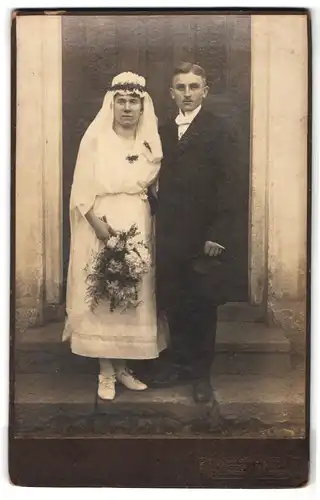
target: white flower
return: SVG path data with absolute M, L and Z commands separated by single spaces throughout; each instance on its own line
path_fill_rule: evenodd
M 117 248 L 120 252 L 121 251 L 125 248 L 125 243 L 124 241 L 119 239 L 117 243 Z
M 121 272 L 122 268 L 122 266 L 121 262 L 118 262 L 113 259 L 112 259 L 109 264 L 108 267 L 108 271 L 112 273 L 117 273 Z
M 108 281 L 107 284 L 108 291 L 111 293 L 113 293 L 117 292 L 119 284 L 119 282 L 117 281 L 112 282 Z
M 114 249 L 116 246 L 118 242 L 118 238 L 114 236 L 110 237 L 107 243 L 107 247 L 111 249 Z
M 131 251 L 125 255 L 125 260 L 127 264 L 131 267 L 133 267 L 137 266 L 140 260 L 140 258 L 138 254 L 133 250 L 134 251 Z
M 139 253 L 141 258 L 144 262 L 149 262 L 150 258 L 150 254 L 149 250 L 145 247 L 140 247 L 138 250 Z
M 135 244 L 131 241 L 128 241 L 127 246 L 128 251 L 129 251 L 135 248 Z
M 144 266 L 148 268 L 151 266 L 151 255 L 148 249 L 145 245 L 140 245 L 137 249 L 138 252 L 140 256 L 140 258 Z

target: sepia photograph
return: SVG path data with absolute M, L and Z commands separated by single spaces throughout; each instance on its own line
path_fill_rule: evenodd
M 301 486 L 308 478 L 310 271 L 310 185 L 311 118 L 309 14 L 306 10 L 271 11 L 159 10 L 71 10 L 16 11 L 12 18 L 12 221 L 12 271 L 10 391 L 10 465 L 12 482 L 25 485 L 46 485 L 215 486 L 217 480 L 238 484 L 251 478 L 253 486 L 274 480 L 274 485 Z M 142 450 L 135 459 L 128 450 L 136 479 L 117 469 L 118 458 L 103 471 L 83 462 L 86 446 L 96 440 L 93 462 L 99 462 L 102 450 L 115 449 L 124 440 L 129 449 L 148 446 L 148 459 Z M 78 473 L 62 475 L 44 463 L 64 461 L 76 452 L 71 443 L 79 443 Z M 208 451 L 199 452 L 192 466 L 188 463 L 188 442 L 194 451 L 201 441 Z M 158 471 L 156 464 L 171 448 L 165 472 Z M 41 447 L 35 453 L 23 451 L 25 444 Z M 180 472 L 174 477 L 175 460 Z M 57 443 L 69 448 L 51 448 Z M 148 468 L 138 464 L 150 460 Z

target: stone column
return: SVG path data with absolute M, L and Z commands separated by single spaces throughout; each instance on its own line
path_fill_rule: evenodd
M 61 156 L 62 105 L 61 92 L 61 16 L 23 16 L 17 18 L 17 119 L 16 142 L 16 306 L 18 325 L 26 326 L 43 321 L 45 303 L 58 304 L 60 300 L 62 277 L 61 196 L 62 163 Z
M 251 300 L 256 303 L 265 294 L 267 302 L 268 320 L 284 327 L 305 330 L 306 277 L 307 187 L 307 139 L 308 85 L 307 20 L 305 16 L 280 16 L 256 16 L 252 17 L 253 81 L 252 166 L 252 210 L 251 257 Z

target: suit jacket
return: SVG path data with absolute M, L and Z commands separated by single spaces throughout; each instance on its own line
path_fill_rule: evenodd
M 216 118 L 210 113 L 202 108 L 180 140 L 178 140 L 177 126 L 173 119 L 159 129 L 162 142 L 163 152 L 163 159 L 160 171 L 158 197 L 156 212 L 156 231 L 157 251 L 160 261 L 165 262 L 168 258 L 181 259 L 190 259 L 197 255 L 202 255 L 205 241 L 210 240 L 225 246 L 229 256 L 231 250 L 228 246 L 228 238 L 230 222 L 235 208 L 232 190 L 234 185 L 232 176 L 234 140 L 223 123 L 221 118 Z M 155 209 L 155 200 L 151 200 L 151 204 Z

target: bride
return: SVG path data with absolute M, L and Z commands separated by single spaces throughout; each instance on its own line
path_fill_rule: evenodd
M 71 192 L 70 206 L 71 239 L 67 286 L 67 318 L 62 340 L 70 340 L 72 352 L 78 355 L 99 358 L 100 368 L 98 394 L 101 399 L 114 400 L 116 380 L 132 390 L 143 390 L 148 387 L 135 377 L 132 371 L 127 368 L 126 360 L 150 359 L 157 358 L 166 345 L 165 340 L 159 333 L 156 310 L 154 272 L 150 271 L 143 277 L 139 291 L 139 306 L 122 312 L 118 310 L 111 312 L 106 300 L 101 301 L 93 313 L 86 301 L 86 268 L 92 258 L 92 253 L 100 250 L 114 232 L 129 229 L 134 223 L 138 228 L 139 236 L 151 249 L 152 243 L 152 220 L 146 194 L 147 188 L 155 182 L 160 168 L 162 152 L 152 100 L 146 91 L 144 78 L 133 73 L 122 73 L 113 79 L 111 87 L 105 96 L 102 108 L 87 130 L 81 142 L 76 164 Z

